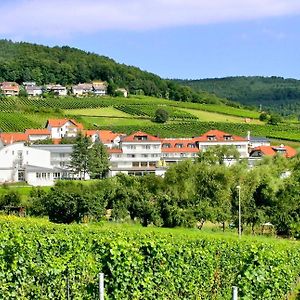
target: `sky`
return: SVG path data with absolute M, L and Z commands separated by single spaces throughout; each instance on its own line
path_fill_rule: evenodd
M 66 45 L 113 58 L 117 62 L 135 66 L 157 74 L 164 78 L 198 79 L 231 76 L 248 76 L 252 75 L 269 76 L 277 76 L 300 79 L 300 0 L 71 0 L 0 0 L 0 38 L 37 43 L 51 46 Z

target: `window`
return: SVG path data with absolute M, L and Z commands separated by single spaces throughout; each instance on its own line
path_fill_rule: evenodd
M 225 141 L 232 140 L 232 135 L 224 135 L 224 139 Z
M 195 148 L 195 144 L 191 143 L 189 143 L 188 146 L 188 148 Z
M 143 136 L 136 136 L 135 135 L 134 140 L 136 140 L 140 141 L 147 140 L 147 136 L 145 135 L 141 135 Z
M 155 167 L 156 166 L 156 162 L 149 162 L 149 167 Z
M 146 149 L 151 149 L 151 146 L 149 145 L 143 145 L 143 147 L 141 148 Z
M 136 149 L 136 146 L 132 145 L 130 145 L 129 144 L 128 149 Z
M 160 146 L 158 145 L 154 145 L 153 148 L 155 149 L 159 149 Z
M 130 158 L 134 158 L 135 156 L 135 154 L 127 154 L 127 157 Z
M 176 143 L 175 146 L 175 148 L 183 148 L 183 144 L 181 143 Z
M 216 136 L 214 135 L 210 135 L 212 136 L 207 136 L 207 139 L 210 141 L 215 141 L 216 140 Z
M 40 179 L 41 177 L 41 173 L 36 173 L 36 178 Z
M 14 151 L 12 151 L 12 155 L 14 155 Z
M 46 173 L 41 173 L 41 177 L 44 179 L 46 179 Z
M 147 162 L 141 162 L 141 167 L 147 167 L 148 163 L 147 165 Z
M 148 154 L 142 154 L 141 156 L 145 158 L 149 157 L 148 156 Z
M 171 148 L 171 144 L 169 143 L 164 143 L 163 145 L 162 143 L 162 148 Z
M 132 167 L 139 167 L 139 162 L 133 162 L 132 165 Z

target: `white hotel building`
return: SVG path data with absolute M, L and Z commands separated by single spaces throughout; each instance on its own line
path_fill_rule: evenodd
M 72 137 L 81 132 L 91 138 L 92 142 L 99 140 L 106 146 L 109 154 L 110 164 L 109 176 L 114 176 L 119 173 L 138 176 L 148 174 L 153 174 L 163 177 L 168 166 L 186 159 L 195 159 L 200 151 L 205 151 L 210 147 L 218 145 L 233 146 L 239 151 L 241 158 L 249 159 L 249 153 L 258 153 L 250 150 L 250 137 L 245 138 L 233 135 L 217 130 L 211 130 L 201 136 L 192 138 L 161 138 L 139 131 L 127 136 L 123 134 L 115 133 L 108 130 L 83 130 L 82 125 L 77 123 L 73 120 L 62 119 L 48 121 L 45 129 L 29 129 L 22 133 L 0 133 L 0 183 L 19 182 L 25 181 L 29 184 L 35 186 L 48 186 L 53 185 L 56 179 L 76 178 L 76 174 L 72 173 L 69 166 L 74 145 L 56 144 L 64 137 Z M 261 155 L 275 155 L 275 151 L 268 151 L 270 146 L 263 143 L 260 148 L 264 147 Z M 51 138 L 55 144 L 33 144 L 38 140 L 43 140 Z M 292 150 L 284 148 L 288 158 L 296 154 Z

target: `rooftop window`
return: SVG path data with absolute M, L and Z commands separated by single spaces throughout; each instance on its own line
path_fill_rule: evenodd
M 135 135 L 134 140 L 136 140 L 140 141 L 147 140 L 147 136 L 146 135 L 142 135 L 140 136 L 136 136 Z
M 208 141 L 215 141 L 216 140 L 216 136 L 214 135 L 208 135 L 207 137 Z

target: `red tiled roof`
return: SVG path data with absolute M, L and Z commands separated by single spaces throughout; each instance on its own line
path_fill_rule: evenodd
M 49 130 L 45 128 L 46 129 L 26 129 L 25 134 L 30 135 L 50 135 L 50 131 Z
M 297 153 L 297 151 L 293 148 L 289 146 L 284 146 L 280 145 L 282 146 L 260 146 L 255 148 L 251 151 L 250 155 L 255 152 L 258 151 L 260 151 L 263 155 L 268 156 L 274 156 L 278 153 L 283 152 L 284 156 L 288 158 L 290 158 L 296 155 Z
M 207 132 L 199 137 L 194 138 L 195 141 L 202 142 L 220 142 L 239 141 L 247 142 L 246 141 L 248 140 L 244 138 L 239 136 L 229 134 L 219 130 L 211 130 Z M 225 137 L 231 137 L 231 139 L 227 140 L 226 141 Z M 214 140 L 210 140 L 209 137 L 213 137 L 215 138 Z
M 126 137 L 121 141 L 126 142 L 159 142 L 162 141 L 157 137 L 153 136 L 141 131 L 138 131 Z M 139 140 L 138 137 L 146 137 L 146 139 L 144 140 Z
M 99 130 L 99 137 L 101 142 L 105 144 L 112 143 L 115 138 L 123 134 L 118 133 L 115 133 L 109 130 Z
M 289 158 L 293 157 L 297 155 L 297 151 L 293 148 L 289 146 L 284 146 L 286 150 L 286 157 Z
M 161 139 L 162 145 L 162 152 L 166 152 L 171 153 L 169 152 L 181 153 L 186 152 L 194 153 L 199 152 L 199 150 L 196 146 L 194 140 L 192 139 L 186 138 L 188 139 L 181 138 L 183 139 Z M 164 145 L 167 145 L 167 147 L 164 147 Z
M 114 153 L 122 153 L 123 152 L 122 149 L 118 148 L 110 148 L 112 149 L 107 149 L 107 151 L 109 154 Z
M 28 138 L 27 134 L 23 133 L 15 132 L 11 132 L 9 133 L 0 133 L 0 138 L 4 144 L 11 144 L 11 143 L 24 141 L 24 142 L 28 140 Z
M 60 144 L 61 140 L 61 138 L 56 138 L 58 139 L 52 139 L 53 144 L 58 145 L 56 144 Z
M 50 125 L 52 127 L 61 127 L 66 123 L 69 121 L 73 123 L 77 128 L 82 129 L 83 129 L 83 125 L 81 123 L 77 123 L 75 120 L 71 119 L 66 119 L 67 118 L 63 119 L 48 119 L 46 126 Z

